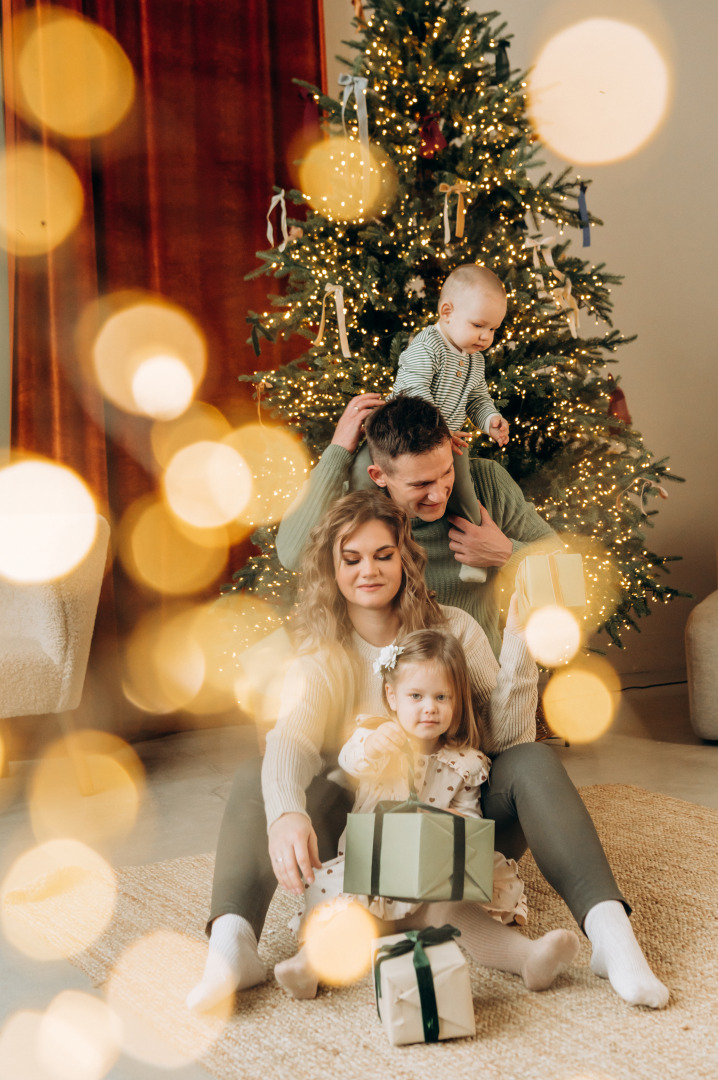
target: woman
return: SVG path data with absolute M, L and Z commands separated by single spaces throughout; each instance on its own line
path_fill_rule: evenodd
M 427 592 L 423 578 L 425 555 L 412 539 L 406 513 L 378 492 L 356 492 L 337 501 L 311 535 L 304 562 L 301 594 L 295 624 L 299 655 L 285 683 L 280 719 L 268 738 L 260 789 L 258 761 L 249 762 L 237 772 L 220 831 L 210 918 L 210 948 L 203 980 L 187 998 L 191 1009 L 208 1009 L 235 990 L 254 986 L 267 976 L 256 947 L 277 882 L 298 896 L 303 892 L 302 879 L 313 882 L 313 869 L 334 856 L 353 798 L 342 786 L 335 759 L 345 735 L 345 723 L 358 714 L 385 714 L 381 679 L 373 669 L 381 650 L 403 632 L 442 624 L 460 640 L 465 651 L 477 713 L 483 724 L 483 745 L 495 758 L 482 801 L 483 815 L 496 821 L 496 849 L 517 861 L 528 846 L 546 879 L 561 895 L 593 944 L 592 966 L 628 1003 L 664 1007 L 669 993 L 650 970 L 630 927 L 627 905 L 616 884 L 588 812 L 552 749 L 534 742 L 537 671 L 510 618 L 498 663 L 480 626 L 462 610 L 440 607 Z

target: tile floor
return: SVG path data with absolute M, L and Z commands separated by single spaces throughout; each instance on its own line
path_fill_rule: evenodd
M 135 744 L 146 771 L 147 785 L 137 824 L 129 838 L 103 852 L 115 866 L 137 864 L 212 851 L 235 765 L 256 743 L 252 728 L 223 727 L 188 732 Z M 624 690 L 619 696 L 617 716 L 611 731 L 595 744 L 557 748 L 576 785 L 624 782 L 718 809 L 718 745 L 701 743 L 689 727 L 686 685 L 682 684 Z M 74 988 L 91 992 L 88 979 L 66 961 L 43 963 L 27 959 L 0 936 L 0 1026 L 18 1009 L 44 1010 L 60 990 Z M 14 859 L 34 842 L 25 797 L 26 782 L 32 771 L 33 762 L 13 763 L 9 779 L 0 780 L 0 881 Z M 208 1073 L 197 1064 L 170 1073 L 123 1056 L 108 1075 L 108 1080 L 156 1080 L 163 1075 L 178 1080 L 206 1080 Z

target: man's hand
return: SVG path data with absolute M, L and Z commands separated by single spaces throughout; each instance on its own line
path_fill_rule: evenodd
M 271 826 L 268 833 L 270 858 L 277 880 L 284 888 L 298 896 L 304 892 L 300 875 L 308 882 L 314 882 L 313 868 L 321 868 L 321 862 L 319 858 L 317 837 L 309 819 L 305 815 L 297 813 L 287 813 L 280 816 Z
M 384 398 L 378 393 L 367 393 L 352 398 L 338 422 L 331 442 L 344 448 L 352 454 L 356 451 L 363 431 L 364 422 L 372 411 L 384 402 Z
M 385 755 L 390 755 L 403 750 L 407 742 L 407 736 L 396 719 L 384 723 L 370 734 L 364 742 L 364 750 L 369 760 L 376 760 Z
M 489 428 L 488 435 L 500 446 L 504 446 L 508 444 L 509 423 L 502 417 L 496 415 L 492 419 Z
M 492 520 L 483 506 L 478 502 L 481 514 L 481 527 L 456 515 L 446 515 L 453 526 L 448 533 L 449 545 L 457 561 L 475 567 L 502 566 L 509 560 L 514 550 L 511 542 Z

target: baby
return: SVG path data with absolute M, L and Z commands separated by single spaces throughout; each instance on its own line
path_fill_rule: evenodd
M 461 430 L 468 416 L 476 426 L 487 434 L 501 447 L 508 442 L 508 423 L 499 413 L 487 390 L 483 353 L 490 345 L 508 310 L 503 283 L 488 268 L 474 264 L 458 266 L 447 278 L 440 293 L 438 322 L 421 331 L 401 354 L 392 394 L 402 393 L 431 401 L 439 408 L 451 431 L 455 454 L 455 480 L 447 511 L 481 526 L 481 516 L 471 476 L 468 453 L 464 454 L 467 444 Z M 370 487 L 371 483 L 366 476 L 366 467 L 372 463 L 366 446 L 358 456 L 353 478 L 360 478 L 359 487 Z M 462 580 L 480 583 L 486 581 L 486 569 L 462 565 L 458 574 Z

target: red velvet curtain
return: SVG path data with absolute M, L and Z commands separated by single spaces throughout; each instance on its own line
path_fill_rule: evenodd
M 59 148 L 81 177 L 86 203 L 79 227 L 50 255 L 10 259 L 13 342 L 12 442 L 15 449 L 39 453 L 71 466 L 83 476 L 114 523 L 135 498 L 155 484 L 150 470 L 149 423 L 121 412 L 105 402 L 86 375 L 78 353 L 77 324 L 88 304 L 106 292 L 136 288 L 153 290 L 186 309 L 200 324 L 208 340 L 208 371 L 197 397 L 238 418 L 255 407 L 236 377 L 259 366 L 247 338 L 246 312 L 266 305 L 268 279 L 244 282 L 244 275 L 256 265 L 255 251 L 267 246 L 265 218 L 273 184 L 290 186 L 288 163 L 291 142 L 303 123 L 304 105 L 292 77 L 321 84 L 323 75 L 321 0 L 64 0 L 58 5 L 95 20 L 118 40 L 132 63 L 137 80 L 137 97 L 127 117 L 114 132 L 95 141 L 64 140 L 46 131 L 28 128 L 13 112 L 16 73 L 12 18 L 36 4 L 22 0 L 2 0 L 7 143 L 10 148 L 25 139 Z M 101 632 L 125 631 L 148 598 L 139 596 L 117 567 L 103 591 L 99 621 Z M 287 361 L 287 345 L 262 355 L 263 368 Z M 236 548 L 227 577 L 247 552 Z

